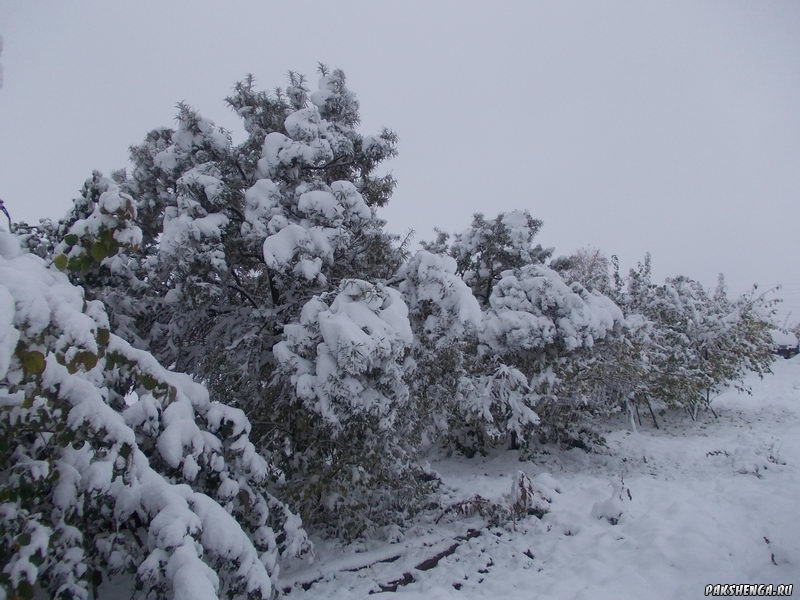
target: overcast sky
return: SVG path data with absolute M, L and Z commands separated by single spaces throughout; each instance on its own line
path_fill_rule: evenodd
M 619 255 L 625 266 L 651 251 L 657 277 L 683 273 L 711 285 L 721 270 L 737 292 L 754 282 L 769 286 L 780 283 L 794 322 L 800 315 L 800 1 L 696 2 L 533 2 L 263 2 L 81 1 L 1 0 L 3 86 L 0 90 L 0 194 L 17 221 L 61 216 L 92 169 L 107 171 L 126 165 L 128 147 L 155 126 L 173 124 L 175 102 L 185 100 L 238 137 L 242 128 L 222 101 L 237 80 L 250 71 L 265 88 L 284 84 L 288 68 L 314 75 L 317 60 L 343 69 L 361 102 L 364 132 L 389 126 L 400 135 L 400 155 L 390 166 L 400 184 L 384 215 L 393 231 L 417 230 L 417 239 L 429 239 L 434 225 L 452 231 L 464 230 L 474 213 L 526 208 L 545 222 L 540 241 L 562 255 L 588 245 Z

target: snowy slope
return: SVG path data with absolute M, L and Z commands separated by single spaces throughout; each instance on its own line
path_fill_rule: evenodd
M 590 455 L 578 450 L 539 456 L 534 463 L 520 462 L 509 451 L 482 460 L 445 460 L 433 465 L 446 482 L 453 501 L 477 493 L 497 500 L 509 491 L 513 475 L 520 469 L 527 471 L 552 500 L 551 511 L 541 521 L 532 516 L 508 528 L 485 529 L 479 516 L 464 520 L 445 518 L 438 523 L 421 524 L 400 542 L 341 548 L 319 546 L 315 565 L 296 565 L 284 572 L 282 586 L 291 589 L 289 598 L 363 598 L 386 587 L 398 590 L 387 597 L 400 599 L 501 598 L 515 599 L 550 598 L 601 600 L 605 598 L 701 598 L 708 583 L 800 583 L 800 359 L 776 362 L 773 376 L 753 383 L 753 396 L 728 391 L 713 403 L 719 418 L 705 412 L 694 423 L 684 414 L 663 415 L 659 431 L 648 422 L 634 434 L 621 422 L 608 424 L 609 453 Z M 616 526 L 603 517 L 623 511 Z M 443 555 L 435 566 L 422 562 Z M 620 475 L 630 493 L 620 487 Z

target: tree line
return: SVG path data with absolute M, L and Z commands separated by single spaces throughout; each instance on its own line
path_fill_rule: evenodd
M 676 407 L 694 419 L 723 387 L 743 386 L 747 372 L 767 373 L 772 360 L 770 330 L 775 301 L 756 290 L 731 298 L 721 277 L 714 291 L 685 276 L 653 281 L 650 258 L 623 274 L 615 258 L 591 249 L 560 257 L 535 242 L 543 223 L 524 210 L 475 216 L 467 230 L 453 235 L 443 232 L 414 251 L 409 239 L 390 234 L 376 211 L 390 200 L 396 181 L 382 166 L 397 153 L 398 136 L 388 128 L 370 136 L 359 131 L 359 103 L 341 71 L 321 66 L 316 90 L 298 73 L 290 73 L 288 85 L 270 92 L 259 90 L 251 76 L 238 83 L 226 102 L 241 118 L 247 135 L 241 143 L 185 104 L 179 104 L 175 128 L 156 128 L 130 150 L 130 167 L 110 174 L 92 173 L 64 219 L 17 224 L 0 238 L 0 499 L 2 586 L 13 596 L 30 597 L 37 585 L 60 597 L 87 598 L 110 574 L 134 574 L 138 591 L 150 597 L 226 597 L 271 597 L 281 560 L 310 549 L 306 529 L 350 539 L 407 521 L 432 499 L 438 481 L 424 459 L 439 448 L 468 455 L 511 447 L 530 459 L 542 443 L 591 450 L 604 442 L 593 424 L 612 413 L 625 412 L 633 425 Z

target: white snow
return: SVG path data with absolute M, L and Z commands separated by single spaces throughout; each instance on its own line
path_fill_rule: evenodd
M 265 224 L 274 212 L 279 212 L 280 200 L 280 190 L 276 183 L 269 179 L 259 179 L 254 185 L 245 191 L 245 222 L 242 226 L 242 231 L 246 234 L 251 230 L 256 236 L 266 237 L 266 229 Z
M 456 273 L 456 261 L 450 256 L 423 251 L 419 252 L 401 268 L 400 275 L 406 279 L 400 286 L 400 290 L 411 307 L 416 308 L 422 303 L 428 302 L 437 307 L 426 319 L 425 331 L 432 333 L 444 327 L 450 335 L 442 335 L 445 342 L 452 336 L 462 335 L 465 328 L 470 327 L 477 330 L 481 323 L 482 315 L 480 306 L 470 289 Z
M 332 193 L 321 190 L 317 190 L 303 193 L 298 200 L 298 209 L 303 213 L 309 216 L 320 215 L 329 220 L 334 220 L 341 215 L 341 209 L 337 202 L 336 198 Z
M 262 157 L 258 162 L 258 172 L 265 177 L 271 177 L 277 175 L 281 169 L 296 163 L 319 166 L 334 159 L 334 154 L 328 141 L 324 139 L 315 139 L 308 143 L 294 140 L 278 132 L 271 132 L 265 138 L 262 153 Z
M 622 311 L 608 298 L 599 294 L 588 292 L 579 286 L 568 286 L 555 271 L 540 265 L 530 265 L 516 271 L 506 271 L 493 289 L 490 299 L 491 309 L 486 315 L 484 325 L 485 329 L 483 341 L 495 350 L 507 346 L 528 349 L 541 348 L 560 339 L 568 351 L 580 347 L 591 347 L 595 340 L 604 338 L 616 323 L 621 323 L 623 319 Z
M 229 134 L 205 118 L 197 117 L 195 125 L 196 132 L 192 132 L 192 127 L 181 118 L 178 129 L 173 133 L 171 140 L 172 144 L 166 149 L 156 155 L 154 161 L 156 166 L 167 171 L 174 169 L 191 153 L 192 149 L 206 146 L 219 153 L 224 153 L 228 151 L 231 145 L 231 140 Z
M 19 333 L 14 326 L 15 304 L 13 296 L 4 288 L 0 288 L 0 378 L 5 377 L 9 367 L 11 357 L 16 347 L 19 337 Z
M 773 342 L 776 346 L 787 347 L 798 347 L 798 339 L 796 335 L 791 332 L 778 330 L 774 328 L 771 332 Z
M 299 225 L 291 223 L 276 233 L 266 238 L 263 244 L 263 252 L 266 265 L 270 268 L 285 272 L 292 267 L 292 263 L 296 256 L 301 253 L 311 254 L 314 258 L 327 259 L 331 258 L 331 249 L 326 236 L 319 229 L 309 230 Z M 300 268 L 304 276 L 309 279 L 308 275 L 313 274 L 313 267 L 309 264 L 303 264 Z M 318 270 L 322 263 L 313 262 Z
M 348 181 L 336 181 L 330 184 L 331 191 L 344 208 L 346 213 L 350 218 L 366 220 L 371 218 L 372 211 L 354 185 Z
M 317 108 L 308 108 L 295 111 L 286 118 L 284 124 L 286 130 L 289 136 L 296 140 L 311 141 L 319 137 L 324 128 L 321 124 L 321 119 Z
M 344 406 L 356 411 L 381 416 L 388 427 L 393 419 L 396 406 L 403 403 L 408 392 L 400 382 L 400 365 L 413 339 L 407 307 L 398 291 L 383 285 L 353 279 L 341 281 L 338 294 L 329 306 L 318 297 L 311 299 L 302 309 L 299 323 L 287 325 L 284 330 L 286 339 L 275 346 L 273 352 L 280 365 L 289 372 L 298 397 L 333 426 L 338 427 L 340 423 L 339 407 Z M 372 378 L 375 372 L 384 373 L 378 386 Z M 395 378 L 394 385 L 387 384 L 392 380 L 387 374 Z

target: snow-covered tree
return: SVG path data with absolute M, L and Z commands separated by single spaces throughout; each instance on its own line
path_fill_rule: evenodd
M 409 309 L 409 318 L 414 336 L 411 358 L 406 373 L 410 392 L 415 400 L 419 424 L 416 430 L 424 447 L 431 445 L 453 436 L 460 423 L 460 414 L 470 402 L 470 397 L 475 391 L 471 375 L 476 363 L 477 335 L 482 323 L 482 311 L 470 288 L 456 273 L 457 267 L 455 258 L 422 250 L 417 253 L 401 268 L 396 277 L 400 282 L 398 287 Z
M 40 219 L 38 224 L 30 224 L 23 222 L 17 223 L 14 227 L 13 231 L 19 238 L 23 248 L 45 259 L 53 259 L 56 247 L 69 232 L 70 228 L 78 221 L 88 219 L 92 214 L 101 195 L 112 186 L 116 187 L 116 182 L 112 179 L 106 178 L 99 172 L 95 171 L 84 183 L 78 197 L 74 199 L 72 205 L 65 216 L 56 222 L 48 218 Z M 121 173 L 117 172 L 113 176 L 122 177 Z
M 345 538 L 360 534 L 367 528 L 388 523 L 413 509 L 418 490 L 417 479 L 421 474 L 412 437 L 416 417 L 404 376 L 404 365 L 413 340 L 407 308 L 399 292 L 382 284 L 374 284 L 361 280 L 343 280 L 337 293 L 315 297 L 304 306 L 298 322 L 285 326 L 285 339 L 274 349 L 283 377 L 282 394 L 276 398 L 272 446 L 282 447 L 289 458 L 284 469 L 287 485 L 304 513 L 314 515 Z
M 0 590 L 12 597 L 30 597 L 37 587 L 55 598 L 87 598 L 106 579 L 133 574 L 141 597 L 164 598 L 273 597 L 280 557 L 304 552 L 308 544 L 298 518 L 267 490 L 275 471 L 257 452 L 249 438 L 250 424 L 242 411 L 211 399 L 205 388 L 187 376 L 166 370 L 147 352 L 135 349 L 112 332 L 101 302 L 85 300 L 82 289 L 71 284 L 66 276 L 32 254 L 21 252 L 17 238 L 0 231 L 0 540 Z M 123 196 L 110 192 L 86 222 L 86 230 L 99 231 L 126 205 Z
M 533 241 L 542 226 L 542 221 L 534 218 L 526 211 L 513 211 L 506 213 L 501 213 L 491 220 L 487 220 L 482 214 L 475 214 L 471 225 L 467 230 L 450 238 L 448 234 L 440 232 L 435 242 L 424 244 L 425 248 L 433 252 L 450 254 L 457 260 L 457 272 L 472 289 L 475 296 L 484 307 L 488 306 L 493 287 L 504 271 L 533 264 L 542 264 L 552 253 L 552 249 L 544 249 L 538 244 L 534 246 Z
M 590 291 L 596 290 L 604 294 L 608 294 L 611 288 L 611 264 L 609 260 L 599 249 L 587 247 L 580 249 L 572 255 L 561 257 L 552 261 L 550 267 L 559 272 L 564 280 L 569 284 L 577 282 Z
M 459 400 L 451 411 L 449 434 L 456 446 L 468 454 L 508 440 L 512 446 L 528 444 L 535 430 L 545 439 L 575 438 L 567 430 L 577 423 L 575 416 L 576 407 L 587 403 L 587 397 L 576 383 L 580 378 L 579 373 L 593 354 L 595 341 L 603 340 L 620 327 L 623 315 L 610 299 L 577 283 L 569 287 L 557 271 L 542 265 L 552 252 L 532 243 L 542 224 L 525 211 L 512 211 L 488 221 L 481 215 L 475 215 L 472 226 L 452 239 L 441 231 L 436 241 L 424 245 L 431 252 L 450 255 L 456 260 L 456 272 L 485 309 L 470 349 L 452 342 L 453 336 L 442 338 L 447 374 L 430 369 L 441 378 L 435 383 L 449 381 L 444 391 Z
M 487 392 L 475 398 L 486 407 L 475 414 L 492 414 L 492 421 L 501 434 L 513 433 L 513 437 L 524 443 L 534 425 L 541 437 L 563 441 L 570 436 L 570 425 L 574 423 L 575 408 L 587 402 L 587 398 L 576 391 L 569 376 L 578 377 L 584 363 L 597 351 L 595 345 L 614 334 L 622 322 L 622 312 L 609 298 L 597 292 L 590 292 L 578 284 L 568 286 L 555 271 L 542 265 L 529 265 L 520 269 L 504 272 L 493 290 L 481 334 L 482 352 L 490 361 L 503 361 L 498 375 L 491 375 L 485 385 Z
M 149 350 L 163 363 L 201 378 L 213 394 L 228 398 L 254 419 L 254 440 L 297 482 L 312 480 L 300 476 L 297 465 L 314 462 L 289 453 L 274 434 L 273 424 L 301 421 L 305 405 L 293 405 L 280 396 L 284 375 L 273 352 L 311 298 L 335 292 L 343 281 L 355 278 L 375 283 L 390 277 L 402 263 L 403 250 L 396 237 L 387 233 L 375 210 L 388 202 L 395 183 L 391 175 L 376 173 L 382 162 L 396 154 L 396 134 L 386 129 L 372 136 L 358 132 L 359 105 L 342 72 L 321 66 L 318 88 L 311 93 L 303 76 L 290 72 L 289 85 L 270 94 L 257 90 L 251 76 L 238 84 L 226 102 L 243 119 L 247 138 L 235 146 L 229 134 L 184 104 L 179 104 L 176 129 L 160 128 L 149 133 L 142 144 L 131 148 L 132 168 L 108 180 L 96 174 L 68 218 L 57 227 L 62 234 L 55 251 L 58 266 L 65 260 L 73 281 L 84 286 L 88 297 L 105 301 L 114 329 L 137 346 Z M 123 245 L 117 238 L 129 224 L 119 219 L 114 230 L 86 225 L 99 214 L 113 183 L 115 193 L 132 203 L 130 226 L 138 228 L 138 240 Z M 291 447 L 305 451 L 319 432 L 297 429 Z
M 603 365 L 606 381 L 612 381 L 621 398 L 632 410 L 644 402 L 651 412 L 650 399 L 662 406 L 686 408 L 694 418 L 700 406 L 709 406 L 712 394 L 728 385 L 744 388 L 744 377 L 748 372 L 767 373 L 771 360 L 767 333 L 775 302 L 766 295 L 753 291 L 734 299 L 729 298 L 722 277 L 714 294 L 709 294 L 700 283 L 683 276 L 669 278 L 662 285 L 652 282 L 649 254 L 624 280 L 616 273 L 615 299 L 624 309 L 629 326 L 625 330 L 623 342 L 606 358 L 612 361 Z
M 322 67 L 319 88 L 311 94 L 301 76 L 291 73 L 289 86 L 269 94 L 256 90 L 251 76 L 238 84 L 227 103 L 242 117 L 248 136 L 243 143 L 234 147 L 228 134 L 185 104 L 179 104 L 176 129 L 160 128 L 149 133 L 142 144 L 131 148 L 132 169 L 114 174 L 113 181 L 94 174 L 69 215 L 56 227 L 57 243 L 69 235 L 74 240 L 73 226 L 88 218 L 111 182 L 132 199 L 136 212 L 135 225 L 141 231 L 138 244 L 125 246 L 113 259 L 103 260 L 85 281 L 75 270 L 75 281 L 85 286 L 89 296 L 107 303 L 111 320 L 123 335 L 178 369 L 202 375 L 215 393 L 235 391 L 240 405 L 260 400 L 275 365 L 271 349 L 281 339 L 282 325 L 295 319 L 304 303 L 314 295 L 333 289 L 346 277 L 385 278 L 401 264 L 395 237 L 386 234 L 374 208 L 386 204 L 395 185 L 392 176 L 375 174 L 379 164 L 396 153 L 396 135 L 387 129 L 374 136 L 357 133 L 358 104 L 341 71 Z M 100 248 L 103 239 L 90 242 Z
M 710 305 L 707 331 L 702 340 L 703 344 L 702 353 L 705 362 L 709 363 L 714 383 L 707 389 L 706 402 L 710 400 L 709 395 L 724 385 L 732 385 L 741 391 L 750 392 L 745 382 L 745 376 L 749 373 L 757 373 L 760 377 L 771 372 L 770 367 L 774 359 L 772 352 L 770 330 L 779 300 L 772 295 L 773 290 L 759 292 L 757 285 L 738 297 L 729 298 L 724 276 L 720 274 L 715 291 L 709 299 Z

